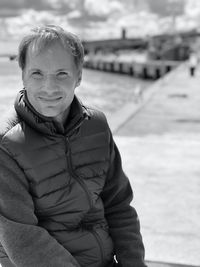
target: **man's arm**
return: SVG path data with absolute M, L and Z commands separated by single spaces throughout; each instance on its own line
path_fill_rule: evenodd
M 0 264 L 4 267 L 10 266 L 25 267 L 76 267 L 80 267 L 78 263 L 66 249 L 60 244 L 43 228 L 38 226 L 38 220 L 34 213 L 34 204 L 31 196 L 29 193 L 29 185 L 23 172 L 12 158 L 4 151 L 0 147 L 0 242 L 9 258 L 10 263 L 6 257 L 1 257 Z
M 114 243 L 115 253 L 120 266 L 125 267 L 145 267 L 144 258 L 144 248 L 140 231 L 140 226 L 138 217 L 135 209 L 129 205 L 133 197 L 132 190 L 128 179 L 122 170 L 121 159 L 120 154 L 110 132 L 111 140 L 110 144 L 111 150 L 111 155 L 110 168 L 105 186 L 101 196 L 104 203 L 105 211 L 105 215 L 108 222 L 109 228 L 110 233 Z

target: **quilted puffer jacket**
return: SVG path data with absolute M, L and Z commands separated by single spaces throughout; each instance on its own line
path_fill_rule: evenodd
M 109 267 L 114 265 L 114 254 L 122 267 L 144 266 L 144 249 L 140 232 L 139 223 L 136 211 L 129 205 L 132 198 L 132 191 L 128 180 L 122 170 L 120 156 L 111 134 L 104 115 L 98 111 L 84 107 L 75 96 L 72 103 L 68 120 L 64 126 L 57 123 L 50 118 L 44 117 L 36 112 L 27 99 L 26 93 L 23 89 L 19 94 L 15 104 L 16 116 L 16 121 L 12 120 L 11 125 L 1 136 L 0 157 L 0 240 L 1 244 L 0 255 L 0 261 L 3 267 L 11 266 L 24 267 L 70 267 L 74 266 L 89 267 Z

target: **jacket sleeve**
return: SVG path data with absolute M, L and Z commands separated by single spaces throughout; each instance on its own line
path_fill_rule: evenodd
M 31 196 L 29 192 L 29 186 L 26 178 L 23 172 L 14 160 L 0 147 L 0 240 L 3 250 L 0 251 L 0 266 L 5 267 L 17 266 L 18 267 L 73 267 L 80 267 L 80 266 L 71 254 L 60 244 L 43 228 L 38 226 L 38 221 L 36 216 L 34 213 L 34 204 Z
M 111 154 L 110 163 L 110 167 L 105 185 L 101 196 L 104 203 L 105 211 L 105 216 L 107 220 L 110 232 L 114 245 L 116 257 L 120 267 L 142 267 L 146 266 L 144 262 L 144 248 L 140 231 L 140 226 L 138 216 L 135 209 L 129 205 L 133 198 L 133 195 L 129 180 L 128 179 L 122 169 L 121 159 L 120 154 L 116 145 L 114 141 L 111 132 L 110 135 L 111 139 L 110 144 Z

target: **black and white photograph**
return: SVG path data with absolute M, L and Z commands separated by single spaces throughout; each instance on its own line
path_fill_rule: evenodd
M 194 0 L 0 0 L 0 267 L 200 267 L 200 46 L 200 1 Z

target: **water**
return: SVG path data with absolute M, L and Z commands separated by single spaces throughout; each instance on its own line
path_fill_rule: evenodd
M 109 73 L 86 69 L 84 69 L 82 81 L 80 87 L 76 88 L 76 93 L 79 98 L 86 104 L 97 108 L 103 111 L 107 116 L 115 112 L 121 108 L 127 103 L 134 100 L 134 92 L 135 88 L 139 86 L 146 90 L 151 83 L 152 85 L 152 81 L 147 81 L 136 78 L 127 75 L 123 75 Z M 8 105 L 12 105 L 16 94 L 18 90 L 22 89 L 21 75 L 21 71 L 20 71 L 16 61 L 11 61 L 7 58 L 0 58 L 0 84 L 1 88 L 0 93 L 0 99 L 1 103 L 0 108 L 0 112 L 4 112 L 4 111 Z
M 122 75 L 103 72 L 92 70 L 84 69 L 83 76 L 83 81 L 80 87 L 81 88 L 77 88 L 77 95 L 85 102 L 98 108 L 103 111 L 107 114 L 115 112 L 121 108 L 127 103 L 134 100 L 135 95 L 134 94 L 134 90 L 139 86 L 145 90 L 152 82 L 139 79 L 126 75 Z

